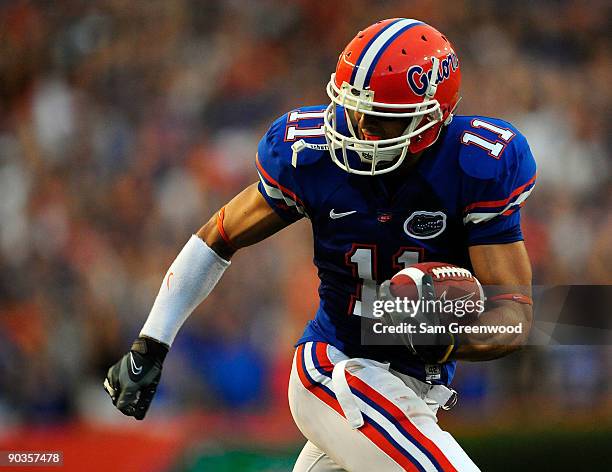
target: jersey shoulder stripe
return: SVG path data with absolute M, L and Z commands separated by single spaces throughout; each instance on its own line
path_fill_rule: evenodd
M 488 221 L 499 215 L 508 216 L 515 212 L 522 206 L 533 190 L 536 180 L 537 175 L 535 173 L 532 178 L 524 184 L 518 187 L 506 198 L 501 200 L 481 201 L 472 203 L 465 207 L 463 220 L 464 224 L 471 223 L 480 223 Z

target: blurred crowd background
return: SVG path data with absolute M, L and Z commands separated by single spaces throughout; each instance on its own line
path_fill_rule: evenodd
M 609 1 L 547 0 L 524 2 L 503 0 L 411 1 L 346 0 L 326 1 L 292 0 L 65 0 L 57 2 L 14 0 L 0 2 L 0 433 L 25 424 L 54 423 L 82 419 L 93 422 L 121 422 L 100 386 L 106 369 L 126 351 L 146 317 L 166 269 L 186 240 L 226 201 L 256 178 L 254 155 L 258 141 L 272 120 L 294 107 L 327 103 L 324 87 L 342 49 L 358 30 L 381 18 L 406 16 L 423 20 L 444 32 L 453 42 L 461 61 L 463 81 L 460 112 L 509 119 L 527 136 L 539 166 L 539 183 L 523 211 L 524 230 L 537 284 L 608 284 L 612 283 L 611 82 L 610 5 Z M 169 356 L 153 415 L 170 415 L 192 410 L 241 411 L 287 409 L 285 391 L 293 344 L 317 305 L 316 274 L 312 265 L 311 234 L 307 223 L 302 221 L 254 249 L 240 252 L 216 291 L 186 324 Z M 595 415 L 611 403 L 612 351 L 602 347 L 533 348 L 494 363 L 460 365 L 456 383 L 463 396 L 455 416 L 469 422 L 494 422 L 504 415 L 524 422 L 559 419 L 559 412 Z M 537 413 L 525 405 L 539 399 Z

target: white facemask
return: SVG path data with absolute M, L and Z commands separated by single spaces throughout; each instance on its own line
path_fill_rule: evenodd
M 362 175 L 377 175 L 390 172 L 398 168 L 405 158 L 412 138 L 421 134 L 441 121 L 443 115 L 438 101 L 433 98 L 437 87 L 435 81 L 431 82 L 422 102 L 414 104 L 391 104 L 374 101 L 374 92 L 370 90 L 360 90 L 345 82 L 339 89 L 335 82 L 335 74 L 332 75 L 326 89 L 331 102 L 324 113 L 324 124 L 325 136 L 333 162 L 347 172 Z M 359 139 L 350 120 L 345 116 L 350 133 L 346 135 L 338 131 L 338 107 L 342 107 L 345 113 L 349 111 L 390 118 L 413 118 L 404 133 L 397 137 L 374 141 Z M 370 169 L 356 168 L 349 164 L 348 151 L 353 151 L 359 156 L 361 163 L 369 165 Z M 433 70 L 438 70 L 438 58 L 433 58 Z M 429 120 L 422 120 L 427 116 Z

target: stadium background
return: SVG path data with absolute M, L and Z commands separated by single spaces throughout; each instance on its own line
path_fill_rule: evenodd
M 341 49 L 357 30 L 383 17 L 417 17 L 446 32 L 463 63 L 462 112 L 507 118 L 526 134 L 539 165 L 539 183 L 523 212 L 524 229 L 537 283 L 610 284 L 612 280 L 612 197 L 609 123 L 611 118 L 610 7 L 609 1 L 543 0 L 529 2 L 460 0 L 452 1 L 164 0 L 48 1 L 0 1 L 0 450 L 64 450 L 66 470 L 167 471 L 287 471 L 303 440 L 290 420 L 285 391 L 294 342 L 316 306 L 316 274 L 311 262 L 311 234 L 304 221 L 252 249 L 239 253 L 217 289 L 184 326 L 167 360 L 159 394 L 145 423 L 137 422 L 114 411 L 101 385 L 106 370 L 129 346 L 146 317 L 166 268 L 192 232 L 237 191 L 256 179 L 253 161 L 257 141 L 273 118 L 299 105 L 327 103 L 324 88 Z M 599 470 L 611 457 L 612 351 L 609 347 L 532 348 L 496 362 L 460 365 L 455 386 L 461 393 L 459 406 L 439 418 L 486 470 Z

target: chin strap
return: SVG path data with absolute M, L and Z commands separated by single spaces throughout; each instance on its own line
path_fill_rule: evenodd
M 425 95 L 424 102 L 428 101 L 433 99 L 437 91 L 438 82 L 439 66 L 440 62 L 437 57 L 432 57 L 432 64 L 431 77 Z M 420 117 L 416 117 L 411 121 L 409 132 L 412 133 L 416 127 L 416 125 L 420 123 Z M 438 109 L 439 115 L 440 120 L 442 116 L 441 110 Z M 417 111 L 421 111 L 421 106 L 417 107 Z
M 437 91 L 438 79 L 439 66 L 440 62 L 437 57 L 432 57 L 432 67 L 431 78 L 427 89 L 425 95 L 424 102 L 428 101 L 433 99 Z M 423 117 L 418 116 L 413 118 L 403 134 L 407 135 L 412 133 L 416 128 L 418 124 L 422 121 Z M 442 117 L 442 111 L 438 108 L 437 110 L 440 121 Z M 421 105 L 416 108 L 417 112 L 421 110 Z M 408 146 L 411 146 L 409 141 Z M 421 137 L 421 134 L 417 136 Z M 413 139 L 410 137 L 410 141 Z M 443 124 L 447 124 L 446 122 Z
M 444 123 L 445 126 L 449 125 L 451 123 L 454 116 L 454 113 L 457 108 L 459 104 L 462 99 L 460 96 L 455 104 L 455 105 L 450 112 Z
M 437 90 L 438 80 L 439 66 L 440 62 L 437 57 L 432 57 L 432 72 L 429 84 L 425 94 L 426 100 L 433 99 Z
M 297 160 L 299 152 L 300 152 L 306 147 L 306 143 L 304 140 L 300 140 L 291 145 L 292 153 L 292 157 L 291 162 L 293 167 L 297 169 Z
M 326 144 L 316 144 L 308 143 L 302 139 L 292 144 L 291 148 L 293 152 L 291 162 L 293 167 L 297 169 L 297 164 L 298 154 L 306 148 L 315 150 L 326 151 L 331 148 Z
M 433 99 L 437 91 L 440 60 L 436 57 L 432 57 L 432 69 L 430 82 L 426 91 L 424 101 Z M 445 120 L 443 121 L 442 126 L 438 129 L 438 133 L 432 144 L 436 141 L 440 134 L 442 127 L 447 126 L 452 122 L 456 108 L 461 100 L 461 96 L 459 98 Z M 437 109 L 436 114 L 439 122 L 442 120 L 444 114 L 441 108 Z M 422 138 L 422 134 L 419 134 L 417 138 L 417 142 Z

